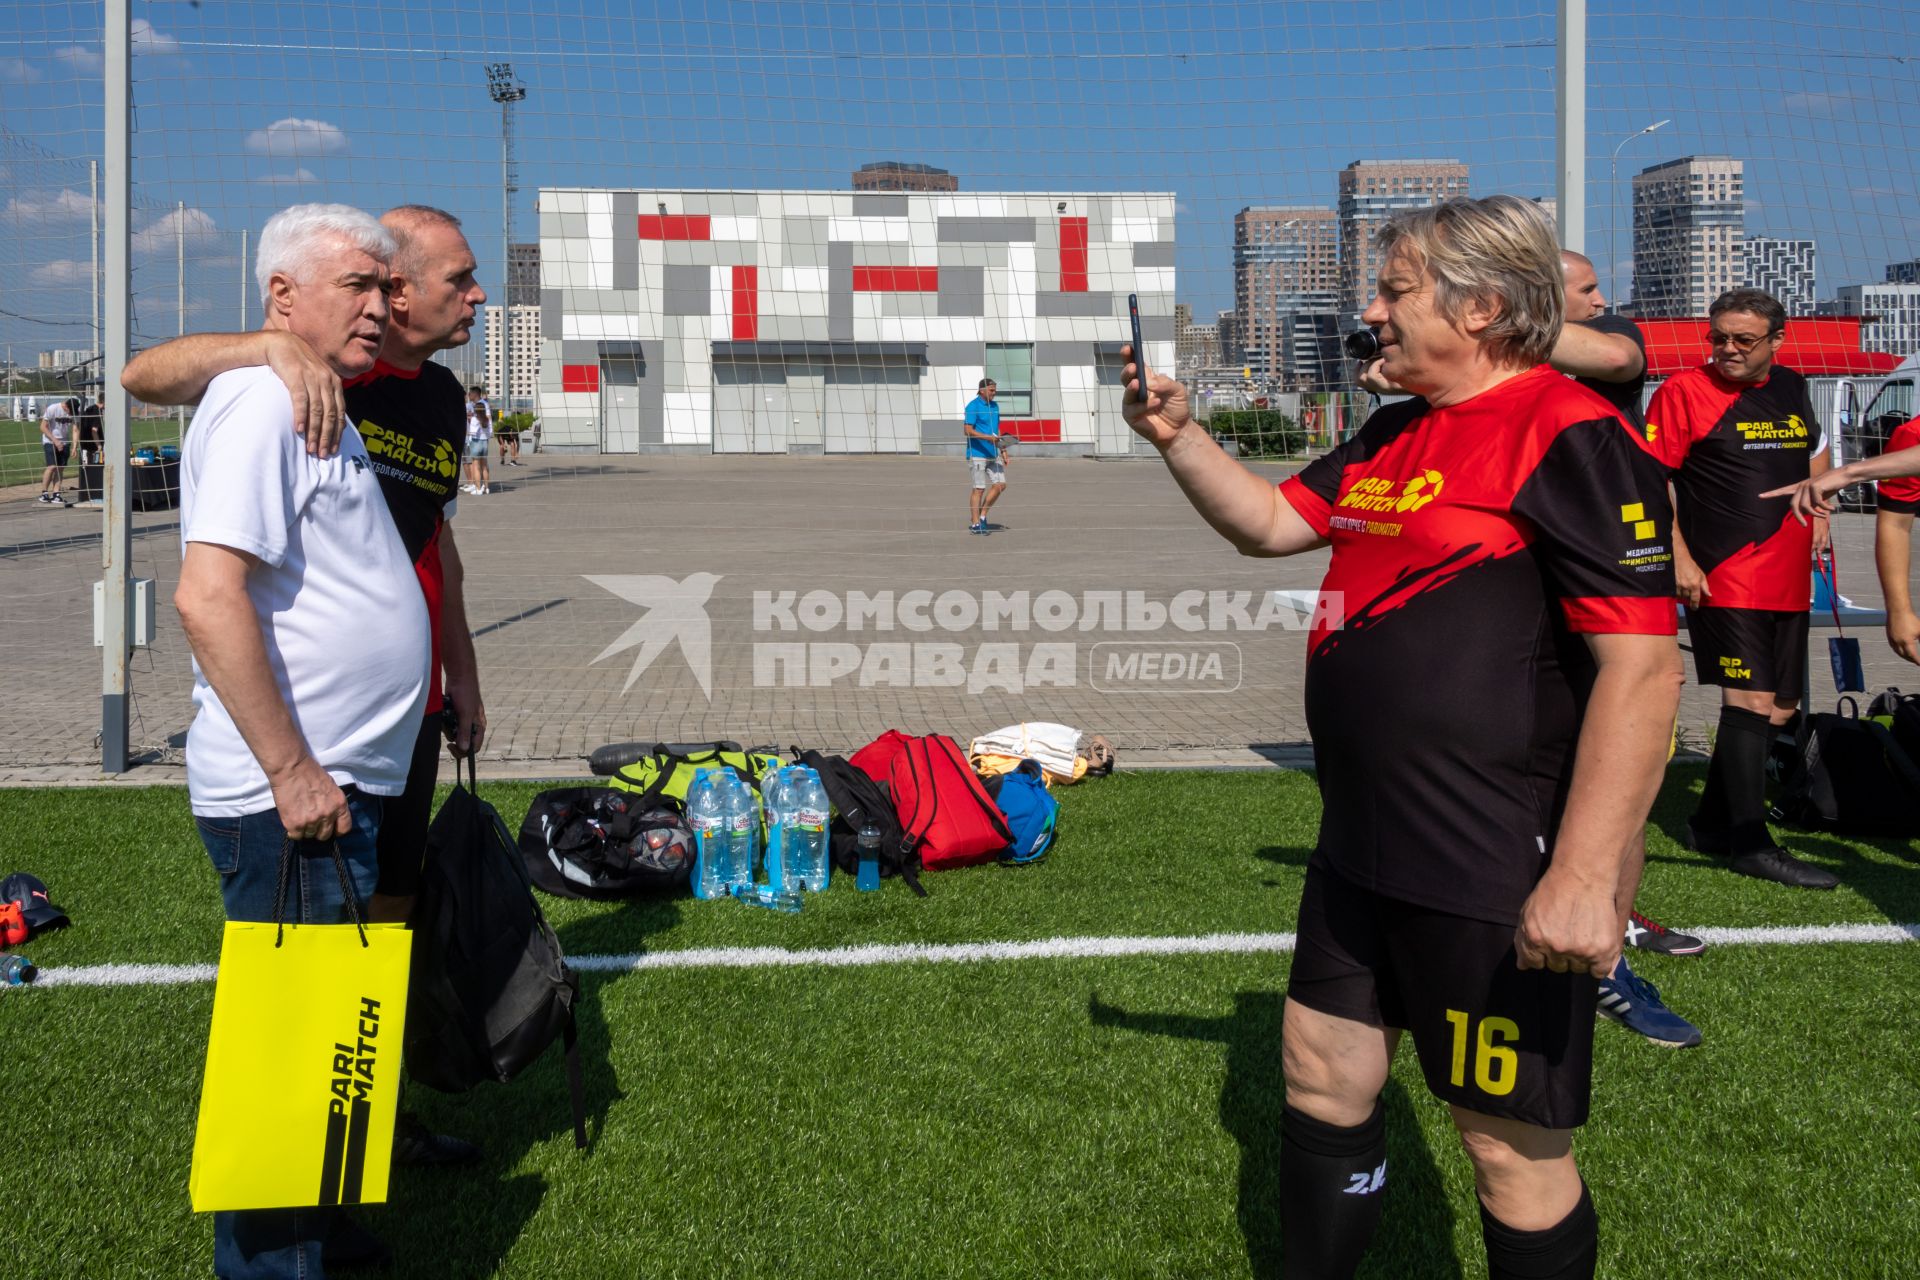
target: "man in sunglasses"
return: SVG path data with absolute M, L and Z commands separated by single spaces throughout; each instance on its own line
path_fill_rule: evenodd
M 1774 361 L 1784 339 L 1785 308 L 1761 290 L 1742 288 L 1723 293 L 1709 309 L 1710 361 L 1666 380 L 1649 405 L 1646 428 L 1650 447 L 1671 468 L 1676 496 L 1675 569 L 1678 595 L 1686 606 L 1697 679 L 1722 690 L 1722 707 L 1705 790 L 1687 829 L 1690 846 L 1719 858 L 1738 873 L 1801 888 L 1833 889 L 1838 877 L 1795 857 L 1776 844 L 1765 820 L 1765 764 L 1773 737 L 1792 715 L 1801 697 L 1807 648 L 1810 561 L 1828 542 L 1827 522 L 1795 520 L 1788 498 L 1759 496 L 1827 471 L 1823 436 L 1802 375 Z

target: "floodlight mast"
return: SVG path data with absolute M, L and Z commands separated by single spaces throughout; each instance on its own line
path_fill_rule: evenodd
M 500 392 L 507 412 L 513 412 L 512 376 L 513 324 L 511 274 L 514 215 L 513 204 L 518 188 L 518 173 L 514 142 L 513 115 L 514 104 L 526 99 L 527 91 L 515 75 L 510 63 L 500 62 L 485 65 L 489 95 L 501 108 L 503 218 L 502 223 L 503 246 L 500 313 L 502 318 L 500 329 Z

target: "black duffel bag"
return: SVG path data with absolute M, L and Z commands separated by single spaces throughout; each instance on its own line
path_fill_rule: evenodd
M 1849 835 L 1893 837 L 1920 837 L 1920 767 L 1888 727 L 1872 717 L 1861 718 L 1854 698 L 1841 697 L 1834 712 L 1804 715 L 1795 740 L 1795 754 L 1786 770 L 1773 816 L 1798 826 Z
M 678 803 L 663 798 L 651 799 L 622 789 L 589 786 L 546 790 L 535 797 L 522 824 L 517 844 L 529 878 L 540 890 L 566 898 L 606 898 L 681 892 L 689 887 L 696 854 L 695 838 Z

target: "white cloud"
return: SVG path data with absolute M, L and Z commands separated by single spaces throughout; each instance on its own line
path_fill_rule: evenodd
M 104 57 L 100 51 L 82 46 L 65 46 L 55 50 L 53 56 L 69 65 L 75 71 L 84 75 L 98 75 L 103 71 Z
M 220 234 L 212 217 L 200 209 L 188 206 L 185 210 L 170 211 L 144 228 L 132 234 L 132 241 L 134 253 L 147 254 L 172 251 L 175 247 L 177 232 L 182 234 L 189 245 L 205 240 L 217 238 Z
M 1852 103 L 1847 95 L 1822 92 L 1803 92 L 1786 95 L 1782 102 L 1786 113 L 1828 118 L 1846 113 Z
M 92 267 L 90 263 L 67 259 L 51 261 L 36 268 L 29 275 L 30 282 L 36 286 L 55 287 L 85 284 L 91 279 Z
M 347 136 L 337 126 L 323 121 L 294 118 L 286 118 L 274 122 L 264 129 L 251 132 L 246 139 L 247 150 L 276 157 L 290 157 L 328 155 L 339 153 L 347 149 Z
M 178 53 L 180 45 L 176 38 L 154 29 L 147 20 L 136 18 L 130 24 L 131 44 L 136 55 L 145 54 L 170 55 Z
M 306 167 L 298 167 L 291 173 L 282 173 L 268 174 L 256 179 L 257 183 L 268 185 L 303 185 L 316 183 L 321 180 Z
M 0 81 L 23 83 L 32 83 L 41 79 L 41 73 L 38 68 L 26 60 L 18 58 L 0 58 Z
M 90 202 L 88 196 L 74 189 L 64 189 L 54 194 L 29 194 L 11 198 L 0 212 L 0 221 L 51 222 L 70 220 L 83 220 L 88 217 Z
M 154 55 L 173 56 L 180 52 L 180 43 L 177 38 L 157 30 L 145 19 L 136 18 L 130 23 L 129 30 L 131 51 L 134 56 Z M 104 70 L 104 54 L 102 50 L 87 46 L 69 45 L 56 49 L 52 55 L 83 75 L 99 75 Z M 26 79 L 37 79 L 37 72 L 29 65 L 26 70 L 34 73 Z M 4 71 L 0 69 L 0 77 L 4 77 Z

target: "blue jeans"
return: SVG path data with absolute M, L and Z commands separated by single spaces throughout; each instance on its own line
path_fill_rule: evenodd
M 214 1274 L 229 1280 L 307 1280 L 325 1275 L 320 1254 L 335 1209 L 307 1208 L 215 1212 Z M 220 880 L 227 918 L 236 921 L 273 921 L 280 860 L 286 835 L 275 809 L 237 818 L 195 818 L 197 829 Z M 285 897 L 284 919 L 290 923 L 350 923 L 339 871 L 325 843 L 297 841 Z M 362 918 L 378 877 L 377 838 L 382 800 L 346 789 L 353 830 L 337 841 Z

